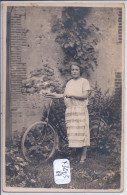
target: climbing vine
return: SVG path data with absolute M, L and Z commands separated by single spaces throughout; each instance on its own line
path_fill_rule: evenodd
M 52 27 L 52 32 L 56 33 L 57 34 L 56 41 L 61 47 L 64 53 L 64 58 L 63 67 L 58 70 L 62 73 L 62 75 L 68 74 L 70 69 L 68 65 L 70 61 L 75 61 L 81 64 L 82 68 L 86 72 L 87 76 L 90 76 L 90 68 L 93 72 L 96 66 L 98 66 L 97 59 L 97 55 L 98 53 L 96 47 L 98 45 L 99 37 L 99 28 L 97 27 L 93 24 L 88 25 L 87 23 L 87 19 L 90 13 L 91 9 L 92 8 L 81 8 L 69 7 L 64 9 L 62 13 L 62 18 L 57 20 Z

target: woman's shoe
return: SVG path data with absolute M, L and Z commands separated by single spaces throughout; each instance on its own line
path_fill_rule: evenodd
M 85 160 L 80 160 L 81 165 L 82 164 L 85 163 Z
M 80 163 L 82 163 L 83 164 L 86 160 L 86 156 L 82 157 L 81 156 Z

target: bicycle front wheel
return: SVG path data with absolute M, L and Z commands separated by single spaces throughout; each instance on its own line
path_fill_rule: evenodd
M 30 126 L 26 131 L 23 136 L 22 141 L 22 149 L 24 157 L 28 162 L 34 163 L 38 163 L 49 160 L 54 154 L 55 153 L 57 138 L 57 134 L 54 129 L 50 124 L 43 121 L 39 121 Z

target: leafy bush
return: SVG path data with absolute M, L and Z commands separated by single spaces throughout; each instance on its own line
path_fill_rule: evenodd
M 116 94 L 114 91 L 113 95 L 109 95 L 107 90 L 105 94 L 102 93 L 101 88 L 98 87 L 97 82 L 96 83 L 94 87 L 93 86 L 91 92 L 89 96 L 89 112 L 91 113 L 95 113 L 103 118 L 104 118 L 109 125 L 113 125 L 112 124 L 121 122 L 121 105 L 122 101 L 121 98 L 122 93 L 121 88 L 118 89 Z
M 117 91 L 117 92 L 110 96 L 109 97 L 108 93 L 103 94 L 101 90 L 97 87 L 97 83 L 91 92 L 90 99 L 89 111 L 90 115 L 92 112 L 96 117 L 96 115 L 99 116 L 105 120 L 107 124 L 107 128 L 101 128 L 97 142 L 98 142 L 97 147 L 98 151 L 109 155 L 109 154 L 113 157 L 114 157 L 116 163 L 120 163 L 121 143 L 121 112 L 122 100 L 121 98 L 122 92 L 120 87 Z

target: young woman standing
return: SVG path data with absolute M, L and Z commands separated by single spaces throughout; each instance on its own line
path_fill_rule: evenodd
M 75 62 L 74 61 L 71 65 L 71 74 L 72 78 L 66 85 L 64 94 L 60 94 L 50 93 L 46 94 L 46 96 L 54 98 L 64 98 L 64 100 L 66 107 L 65 116 L 65 120 L 66 124 L 69 147 L 74 148 L 82 148 L 82 151 L 80 161 L 82 163 L 85 161 L 86 157 L 87 147 L 90 146 L 90 140 L 89 121 L 89 116 L 87 107 L 88 103 L 88 91 L 90 90 L 90 86 L 88 80 L 81 77 L 81 72 L 82 74 L 81 68 L 79 64 Z

